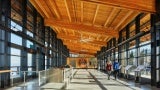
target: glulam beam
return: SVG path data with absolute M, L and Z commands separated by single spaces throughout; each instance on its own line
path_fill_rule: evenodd
M 49 18 L 44 20 L 45 21 L 45 25 L 47 26 L 51 26 L 60 28 L 64 28 L 73 30 L 87 32 L 97 34 L 108 36 L 113 37 L 118 37 L 118 31 L 109 29 L 110 28 L 106 28 L 100 27 L 90 26 L 78 23 L 68 22 L 64 21 L 56 20 L 52 18 Z
M 155 5 L 155 0 L 83 0 L 81 1 L 96 3 L 97 4 L 101 4 L 111 6 L 122 9 L 126 8 L 124 9 L 128 9 L 136 11 L 144 12 L 151 13 L 155 13 L 156 12 Z

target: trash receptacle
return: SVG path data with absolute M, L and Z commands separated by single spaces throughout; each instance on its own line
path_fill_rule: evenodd
M 160 81 L 158 82 L 157 83 L 157 88 L 160 88 Z
M 135 82 L 138 83 L 139 81 L 139 76 L 136 76 L 135 78 Z
M 135 71 L 135 81 L 136 83 L 140 83 L 141 81 L 141 72 L 139 71 Z

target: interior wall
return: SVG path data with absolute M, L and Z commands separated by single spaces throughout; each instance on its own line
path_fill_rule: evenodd
M 67 59 L 67 65 L 69 65 L 75 68 L 97 68 L 97 58 L 91 57 L 78 57 L 74 58 L 76 57 L 72 58 L 74 57 L 70 57 L 68 58 Z

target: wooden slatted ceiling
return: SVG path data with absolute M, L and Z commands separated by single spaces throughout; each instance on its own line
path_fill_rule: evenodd
M 107 41 L 114 37 L 118 38 L 118 32 L 122 29 L 139 14 L 143 12 L 144 13 L 155 13 L 155 0 L 103 0 L 30 0 L 31 3 L 38 11 L 44 18 L 45 24 L 47 26 L 49 26 L 54 29 L 57 34 L 58 38 L 62 39 L 63 42 L 71 52 L 80 53 L 82 53 L 94 55 L 102 46 L 106 46 Z

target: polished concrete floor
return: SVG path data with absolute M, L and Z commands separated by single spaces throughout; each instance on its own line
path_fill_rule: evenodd
M 87 69 L 89 70 L 83 69 L 77 69 L 77 71 L 75 73 L 74 77 L 69 84 L 65 90 L 119 90 L 117 89 L 122 90 L 160 90 L 160 88 L 152 87 L 150 85 L 144 84 L 146 85 L 142 85 L 139 83 L 134 83 L 134 81 L 122 79 L 120 78 L 116 80 L 115 81 L 113 77 L 112 76 L 110 80 L 107 79 L 107 74 L 104 73 L 93 69 Z M 62 90 L 60 89 L 59 89 L 58 85 L 62 85 L 61 84 L 57 84 L 51 83 L 53 84 L 48 84 L 48 87 L 51 87 L 49 88 L 41 88 L 44 87 L 44 86 L 40 87 L 39 88 L 38 83 L 36 80 L 34 81 L 19 85 L 16 86 L 11 88 L 5 89 L 3 90 Z M 47 87 L 47 85 L 45 86 L 46 87 Z M 55 84 L 56 86 L 54 86 Z M 52 87 L 53 85 L 53 89 Z

